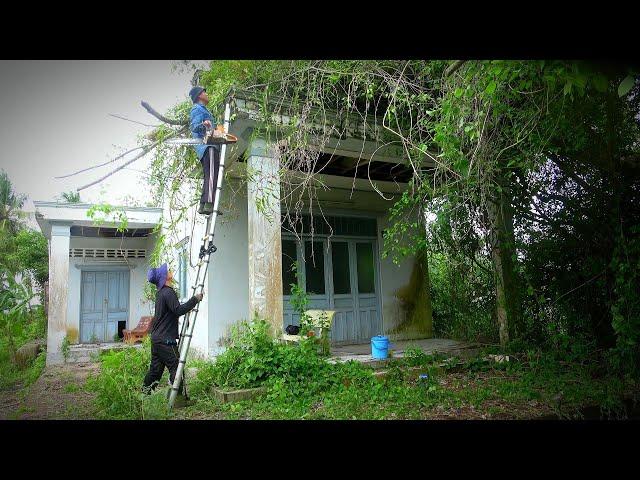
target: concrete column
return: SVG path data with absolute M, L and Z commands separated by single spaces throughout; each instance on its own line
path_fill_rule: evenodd
M 51 224 L 51 233 L 49 257 L 49 294 L 48 317 L 47 346 L 47 365 L 63 363 L 63 356 L 60 349 L 63 340 L 67 333 L 67 312 L 69 272 L 70 223 L 59 222 Z M 77 339 L 77 330 L 74 335 Z
M 249 294 L 249 314 L 253 317 L 254 313 L 267 320 L 272 325 L 272 333 L 277 334 L 282 333 L 283 319 L 281 240 L 279 159 L 274 157 L 272 149 L 263 139 L 253 140 L 250 149 L 250 154 L 247 161 L 248 225 Z

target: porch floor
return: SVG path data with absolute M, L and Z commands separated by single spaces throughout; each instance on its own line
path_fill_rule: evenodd
M 389 350 L 392 354 L 392 358 L 400 358 L 404 356 L 406 350 L 412 348 L 418 348 L 427 354 L 441 353 L 446 354 L 463 356 L 475 353 L 481 345 L 448 339 L 442 339 L 432 338 L 430 339 L 423 339 L 390 341 Z M 350 360 L 357 361 L 374 367 L 378 366 L 382 366 L 386 363 L 387 359 L 383 360 L 375 359 L 371 356 L 371 345 L 367 343 L 363 344 L 334 346 L 331 347 L 331 356 L 328 361 L 334 363 L 340 361 L 344 362 Z

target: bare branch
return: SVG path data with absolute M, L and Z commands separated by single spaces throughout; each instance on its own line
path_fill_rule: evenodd
M 169 139 L 177 136 L 186 131 L 186 126 L 173 134 L 169 136 L 156 141 L 144 147 L 142 147 L 143 151 L 136 155 L 136 156 L 95 181 L 80 187 L 75 190 L 80 191 L 101 182 L 132 163 L 142 157 L 158 145 L 163 142 Z
M 123 116 L 118 115 L 114 114 L 109 114 L 110 116 L 134 123 L 142 125 L 148 127 L 156 128 L 160 125 L 153 125 L 145 124 L 145 123 L 130 119 Z
M 80 173 L 100 167 L 108 164 L 113 163 L 130 153 L 137 150 L 145 148 L 143 147 L 136 147 L 125 152 L 115 158 L 103 163 L 96 165 L 77 171 L 73 173 L 61 176 L 53 177 L 57 179 L 65 178 L 76 175 Z

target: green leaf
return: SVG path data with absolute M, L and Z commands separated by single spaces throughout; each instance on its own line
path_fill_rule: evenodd
M 464 92 L 462 88 L 456 88 L 454 95 L 457 97 L 455 98 L 460 98 Z
M 631 89 L 634 85 L 635 81 L 634 77 L 632 75 L 628 75 L 620 84 L 618 88 L 618 93 L 619 97 L 621 97 L 627 94 Z
M 596 90 L 603 93 L 607 91 L 608 83 L 607 79 L 604 75 L 600 74 L 593 78 L 593 84 Z
M 496 90 L 497 84 L 495 81 L 491 81 L 487 86 L 485 89 L 485 93 L 491 94 Z

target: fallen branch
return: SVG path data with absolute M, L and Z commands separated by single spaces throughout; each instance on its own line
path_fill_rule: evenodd
M 78 192 L 103 181 L 104 180 L 132 163 L 145 155 L 154 148 L 161 143 L 167 140 L 178 136 L 186 131 L 187 127 L 186 126 L 181 129 L 177 131 L 173 134 L 169 136 L 156 141 L 144 147 L 142 147 L 143 151 L 130 160 L 98 179 L 90 183 L 80 187 L 76 189 Z
M 182 120 L 184 121 L 170 119 L 164 116 L 151 107 L 147 102 L 141 100 L 141 105 L 152 115 L 157 118 L 161 121 L 168 124 L 176 126 L 184 126 L 188 125 L 188 120 Z

